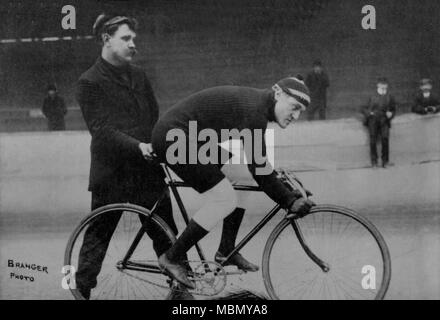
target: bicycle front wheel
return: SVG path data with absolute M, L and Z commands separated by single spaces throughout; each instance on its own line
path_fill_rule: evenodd
M 90 299 L 104 300 L 108 299 L 115 300 L 149 300 L 166 299 L 171 292 L 169 278 L 162 273 L 158 266 L 154 243 L 147 233 L 153 231 L 156 237 L 155 241 L 173 243 L 176 239 L 170 229 L 161 218 L 142 207 L 129 204 L 113 204 L 96 209 L 79 224 L 70 237 L 65 251 L 64 264 L 68 269 L 74 281 L 70 281 L 70 290 L 76 299 L 85 299 L 83 293 L 85 288 L 91 289 Z
M 284 219 L 272 232 L 265 246 L 263 257 L 263 276 L 266 289 L 271 299 L 292 300 L 366 300 L 383 299 L 388 288 L 391 276 L 391 262 L 388 248 L 382 236 L 372 223 L 352 210 L 335 206 L 318 206 L 313 208 L 309 215 L 301 219 L 294 220 Z M 309 248 L 312 254 L 306 254 Z M 312 259 L 312 255 L 319 260 Z M 304 240 L 302 244 L 300 239 Z

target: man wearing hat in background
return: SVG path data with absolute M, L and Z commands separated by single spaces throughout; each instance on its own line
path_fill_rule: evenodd
M 416 97 L 414 106 L 412 108 L 412 112 L 423 115 L 434 114 L 440 112 L 440 100 L 432 94 L 432 80 L 424 78 L 420 82 L 420 90 Z
M 296 78 L 285 78 L 274 85 L 271 89 L 261 90 L 247 87 L 227 86 L 211 88 L 196 93 L 179 102 L 167 111 L 159 120 L 154 128 L 152 138 L 153 148 L 160 161 L 166 162 L 173 171 L 185 182 L 201 194 L 202 207 L 196 212 L 186 228 L 174 244 L 159 259 L 160 267 L 178 281 L 190 288 L 195 288 L 195 284 L 187 278 L 187 271 L 182 265 L 181 257 L 210 231 L 214 228 L 219 221 L 223 220 L 223 228 L 220 244 L 214 259 L 218 262 L 236 266 L 241 270 L 254 272 L 258 270 L 258 266 L 250 262 L 240 254 L 235 254 L 226 262 L 226 258 L 234 248 L 236 239 L 245 211 L 240 193 L 236 193 L 229 179 L 222 170 L 225 158 L 217 159 L 223 151 L 210 152 L 208 161 L 199 159 L 200 150 L 211 150 L 219 148 L 218 143 L 226 141 L 231 137 L 221 132 L 235 130 L 241 132 L 245 137 L 238 135 L 242 141 L 250 173 L 265 193 L 284 208 L 301 216 L 307 214 L 314 203 L 292 191 L 279 180 L 266 156 L 266 144 L 264 136 L 268 122 L 275 122 L 283 129 L 298 119 L 301 112 L 305 111 L 310 102 L 309 92 L 304 82 Z M 177 163 L 170 154 L 174 155 L 175 134 L 184 137 L 184 143 L 190 144 L 183 149 L 187 152 Z M 217 139 L 200 142 L 193 149 L 190 142 L 196 140 L 202 130 L 216 135 Z M 197 126 L 194 130 L 190 128 L 195 122 Z M 195 163 L 191 163 L 191 158 L 196 159 Z
M 307 110 L 307 114 L 308 120 L 314 120 L 315 114 L 317 111 L 320 120 L 326 120 L 327 96 L 327 89 L 329 86 L 329 79 L 328 75 L 324 72 L 321 60 L 316 60 L 313 64 L 313 71 L 307 75 L 306 84 L 310 91 L 311 103 Z
M 42 108 L 42 112 L 48 121 L 48 131 L 58 131 L 65 130 L 65 122 L 64 118 L 67 113 L 67 109 L 65 105 L 64 99 L 58 95 L 57 91 L 56 86 L 51 84 L 47 88 L 48 95 L 44 100 Z
M 370 142 L 370 154 L 372 167 L 374 168 L 378 166 L 377 145 L 379 141 L 381 142 L 382 156 L 382 167 L 386 168 L 389 163 L 389 134 L 391 126 L 391 122 L 395 115 L 396 111 L 396 105 L 394 97 L 389 92 L 389 84 L 387 78 L 379 78 L 377 84 L 377 90 L 375 94 L 371 96 L 367 106 L 362 108 L 362 112 L 364 116 L 364 125 L 368 127 Z

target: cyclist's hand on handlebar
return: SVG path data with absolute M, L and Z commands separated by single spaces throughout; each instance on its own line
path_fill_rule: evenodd
M 147 160 L 153 160 L 154 156 L 153 148 L 152 147 L 151 143 L 148 144 L 144 143 L 140 143 L 139 145 L 139 149 L 141 150 L 143 157 Z
M 299 198 L 303 197 L 303 194 L 298 190 L 293 190 L 293 193 Z M 307 197 L 309 197 L 313 196 L 313 193 L 310 191 L 306 189 L 304 189 L 305 192 Z
M 292 213 L 299 216 L 299 217 L 303 217 L 309 213 L 312 207 L 317 206 L 314 202 L 309 199 L 301 198 L 299 198 L 292 204 L 289 210 L 291 214 Z

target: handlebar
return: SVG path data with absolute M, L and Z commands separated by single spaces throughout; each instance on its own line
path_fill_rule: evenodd
M 297 190 L 301 195 L 303 198 L 308 199 L 308 195 L 302 183 L 292 170 L 287 169 L 283 168 L 280 168 L 275 171 L 278 173 L 278 178 L 282 181 L 290 186 L 293 190 Z

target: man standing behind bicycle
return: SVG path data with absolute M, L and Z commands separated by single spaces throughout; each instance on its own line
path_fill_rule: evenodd
M 152 150 L 150 141 L 153 126 L 158 118 L 158 105 L 149 81 L 143 70 L 131 64 L 136 51 L 134 40 L 136 36 L 136 19 L 122 15 L 110 15 L 102 14 L 97 19 L 93 27 L 94 34 L 102 47 L 100 56 L 94 65 L 79 78 L 77 98 L 86 123 L 91 134 L 91 163 L 89 183 L 89 189 L 92 193 L 92 210 L 113 203 L 129 202 L 150 209 L 166 187 L 161 166 L 144 160 L 150 159 Z M 109 242 L 120 218 L 114 215 L 103 217 L 89 226 L 85 234 L 79 257 L 79 264 L 76 276 L 77 287 L 85 299 L 89 298 L 91 289 L 96 286 L 97 280 Z M 158 213 L 177 235 L 177 229 L 173 219 L 171 202 L 169 195 L 159 204 Z M 147 229 L 147 233 L 153 240 L 154 248 L 158 256 L 170 247 L 170 243 L 161 238 L 157 231 Z
M 298 119 L 301 112 L 305 111 L 310 102 L 309 91 L 303 81 L 296 78 L 286 78 L 278 82 L 270 89 L 262 90 L 244 87 L 227 86 L 208 89 L 194 94 L 178 103 L 165 113 L 155 126 L 152 137 L 153 149 L 160 161 L 166 162 L 177 175 L 202 195 L 204 204 L 197 212 L 172 247 L 159 257 L 159 264 L 168 274 L 187 287 L 194 289 L 196 284 L 187 278 L 187 270 L 182 263 L 181 256 L 185 253 L 208 233 L 220 220 L 224 219 L 220 245 L 214 259 L 220 263 L 225 261 L 225 257 L 233 250 L 237 234 L 245 211 L 236 194 L 231 183 L 221 170 L 224 163 L 217 159 L 222 150 L 215 151 L 216 146 L 210 145 L 208 155 L 212 156 L 210 162 L 198 157 L 200 151 L 207 149 L 206 142 L 195 141 L 194 130 L 197 134 L 204 130 L 217 135 L 218 140 L 213 143 L 226 141 L 222 138 L 222 130 L 235 130 L 251 132 L 252 143 L 243 145 L 251 174 L 266 194 L 284 208 L 303 216 L 315 205 L 311 200 L 300 198 L 279 180 L 267 159 L 264 135 L 268 122 L 276 122 L 281 128 L 285 128 L 291 123 Z M 175 145 L 171 135 L 186 137 L 187 154 L 177 162 L 170 157 Z M 241 254 L 235 254 L 226 264 L 235 265 L 240 269 L 247 271 L 257 271 L 259 267 L 245 259 Z

